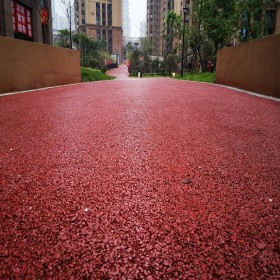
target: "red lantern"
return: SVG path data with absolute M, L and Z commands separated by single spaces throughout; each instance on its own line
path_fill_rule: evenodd
M 41 13 L 41 22 L 46 25 L 48 24 L 48 13 L 46 9 L 47 8 L 42 8 Z

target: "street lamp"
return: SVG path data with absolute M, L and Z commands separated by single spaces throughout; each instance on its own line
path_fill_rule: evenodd
M 184 70 L 183 72 L 184 56 L 185 40 L 185 29 L 186 15 L 190 14 L 189 13 L 189 3 L 186 3 L 186 5 L 183 9 L 183 26 L 182 43 L 181 60 L 181 77 L 183 77 L 183 74 Z

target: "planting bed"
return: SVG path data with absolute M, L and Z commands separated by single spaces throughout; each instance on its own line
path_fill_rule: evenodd
M 0 279 L 224 279 L 280 279 L 279 199 L 280 165 L 280 106 L 278 102 L 263 99 L 215 86 L 163 78 L 159 79 L 125 79 L 92 83 L 0 97 L 0 127 L 1 131 L 0 164 Z

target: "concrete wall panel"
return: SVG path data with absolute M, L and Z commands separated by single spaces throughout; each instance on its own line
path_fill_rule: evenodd
M 237 46 L 223 49 L 218 51 L 217 62 L 216 83 L 235 87 L 263 94 L 280 98 L 280 33 L 266 38 L 256 40 Z
M 80 52 L 73 50 L 35 43 L 3 37 L 0 37 L 0 93 L 18 91 L 66 84 L 73 83 L 81 82 L 80 63 Z

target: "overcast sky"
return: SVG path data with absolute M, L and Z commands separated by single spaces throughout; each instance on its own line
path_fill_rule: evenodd
M 139 37 L 140 35 L 140 22 L 145 20 L 146 18 L 146 9 L 147 1 L 145 0 L 129 0 L 130 22 L 131 20 L 131 36 L 134 37 Z
M 133 37 L 139 37 L 140 35 L 140 22 L 145 20 L 146 18 L 146 9 L 147 1 L 145 0 L 129 0 L 129 13 L 131 24 L 131 34 L 129 34 Z M 56 8 L 56 12 L 59 14 L 64 16 L 64 14 L 61 8 L 61 1 L 59 0 L 54 0 Z

